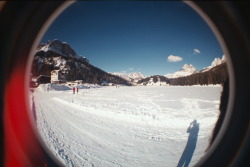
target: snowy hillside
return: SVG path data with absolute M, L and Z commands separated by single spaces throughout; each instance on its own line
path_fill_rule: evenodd
M 38 130 L 47 146 L 49 151 L 66 166 L 71 167 L 76 166 L 97 167 L 101 166 L 108 167 L 171 167 L 182 166 L 185 161 L 189 162 L 188 157 L 192 158 L 190 164 L 185 164 L 192 166 L 202 158 L 208 145 L 210 135 L 217 119 L 221 87 L 217 86 L 205 87 L 204 86 L 192 87 L 168 86 L 170 87 L 122 87 L 118 88 L 112 87 L 81 89 L 78 94 L 73 94 L 71 90 L 57 91 L 40 91 L 36 89 L 33 94 L 33 107 L 37 124 Z
M 54 40 L 48 42 L 44 44 L 39 45 L 34 56 L 31 73 L 33 77 L 38 77 L 42 75 L 51 76 L 51 71 L 56 70 L 60 70 L 66 81 L 84 80 L 84 82 L 88 83 L 97 84 L 101 84 L 105 82 L 117 84 L 122 84 L 131 85 L 127 81 L 117 76 L 112 75 L 90 64 L 88 59 L 84 57 L 78 56 L 74 50 L 66 43 L 58 40 Z
M 55 39 L 55 40 L 47 42 L 48 43 L 42 44 L 37 48 L 36 52 L 42 51 L 47 52 L 52 51 L 50 52 L 55 52 L 63 56 L 70 57 L 86 59 L 87 62 L 88 60 L 84 57 L 82 57 L 78 55 L 77 54 L 71 47 L 71 46 L 66 43 L 67 42 L 62 42 L 58 40 Z
M 191 63 L 190 65 L 186 64 L 180 69 L 180 70 L 172 74 L 170 74 L 164 75 L 168 78 L 176 78 L 186 76 L 188 76 L 198 71 L 197 70 Z
M 140 72 L 136 72 L 134 73 L 127 73 L 129 74 L 125 73 L 112 73 L 110 74 L 118 76 L 130 82 L 137 82 L 142 79 L 146 77 Z
M 49 41 L 46 43 L 39 45 L 36 51 L 35 57 L 34 60 L 34 66 L 37 63 L 38 68 L 37 71 L 42 71 L 44 66 L 44 65 L 48 65 L 60 70 L 65 71 L 67 74 L 67 71 L 71 70 L 73 64 L 78 68 L 86 68 L 86 63 L 89 63 L 88 59 L 84 57 L 78 56 L 75 51 L 71 48 L 71 46 L 64 42 L 62 42 L 58 40 L 52 40 L 54 41 Z M 41 73 L 43 72 L 39 72 L 37 73 Z
M 212 62 L 210 66 L 207 67 L 202 69 L 201 72 L 205 72 L 208 71 L 214 67 L 226 62 L 225 55 L 223 55 L 222 58 L 215 58 L 213 62 Z

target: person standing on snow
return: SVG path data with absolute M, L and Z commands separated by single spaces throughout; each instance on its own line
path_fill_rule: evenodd
M 75 94 L 75 87 L 71 88 L 73 89 L 73 94 Z
M 78 95 L 79 88 L 76 88 L 77 92 Z

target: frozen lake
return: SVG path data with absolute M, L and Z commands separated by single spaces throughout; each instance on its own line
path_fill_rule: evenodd
M 146 87 L 108 87 L 85 89 L 80 89 L 78 94 L 73 94 L 71 90 L 45 92 L 36 90 L 33 94 L 36 113 L 37 124 L 38 130 L 49 149 L 55 156 L 67 166 L 116 167 L 153 167 L 161 167 L 165 166 L 172 167 L 180 166 L 186 163 L 192 166 L 203 156 L 208 144 L 210 135 L 218 117 L 219 111 L 218 111 L 222 87 L 218 86 L 168 86 L 162 87 L 158 86 Z

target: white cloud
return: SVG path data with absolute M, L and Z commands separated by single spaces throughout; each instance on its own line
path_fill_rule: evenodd
M 194 54 L 200 54 L 201 53 L 199 49 L 194 49 L 193 52 L 194 50 Z
M 169 63 L 170 62 L 176 62 L 181 61 L 184 59 L 182 57 L 171 55 L 169 55 L 167 59 Z

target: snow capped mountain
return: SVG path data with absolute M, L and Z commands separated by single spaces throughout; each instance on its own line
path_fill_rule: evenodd
M 215 58 L 213 62 L 212 62 L 210 66 L 207 67 L 202 69 L 201 72 L 205 72 L 216 66 L 217 66 L 225 62 L 226 62 L 225 55 L 223 55 L 221 59 L 219 58 Z
M 48 42 L 44 44 L 39 45 L 34 56 L 32 67 L 32 75 L 35 77 L 41 76 L 39 75 L 51 76 L 51 72 L 54 70 L 60 70 L 66 81 L 82 80 L 86 83 L 100 84 L 105 81 L 109 83 L 120 84 L 131 85 L 127 81 L 117 76 L 112 75 L 90 64 L 88 60 L 84 57 L 78 56 L 76 52 L 71 48 L 71 46 L 64 42 L 58 40 L 54 40 Z
M 40 44 L 37 49 L 36 52 L 53 52 L 58 54 L 64 57 L 68 57 L 75 58 L 89 62 L 87 61 L 89 60 L 85 57 L 80 56 L 72 49 L 70 45 L 69 46 L 66 42 L 62 42 L 56 39 L 52 41 L 48 41 L 48 42 L 44 44 Z
M 68 73 L 66 74 L 72 73 L 71 71 L 77 72 L 86 70 L 87 67 L 89 63 L 88 59 L 84 57 L 78 56 L 74 50 L 67 43 L 59 41 L 60 40 L 55 40 L 51 41 L 48 41 L 48 42 L 44 44 L 40 44 L 37 49 L 34 57 L 33 66 L 33 73 L 35 76 L 44 75 L 50 75 L 51 70 L 60 70 L 64 73 Z
M 225 55 L 223 55 L 222 58 L 215 58 L 211 64 L 210 66 L 204 68 L 200 71 L 197 71 L 197 70 L 194 66 L 190 64 L 191 65 L 186 64 L 178 71 L 172 74 L 169 74 L 165 75 L 165 77 L 170 78 L 176 78 L 186 76 L 188 76 L 198 72 L 204 72 L 208 71 L 214 67 L 215 67 L 226 62 Z
M 176 78 L 186 76 L 188 76 L 198 71 L 197 70 L 191 63 L 190 65 L 186 64 L 185 64 L 180 70 L 172 74 L 168 74 L 164 76 L 166 77 L 169 78 Z
M 59 54 L 70 57 L 77 57 L 77 55 L 75 51 L 65 42 L 62 42 L 58 40 L 52 40 L 54 41 L 50 41 L 44 44 L 42 44 L 37 48 L 37 52 L 40 51 L 48 52 L 49 51 L 57 52 Z
M 141 72 L 134 72 L 136 73 L 132 73 L 128 74 L 129 77 L 135 79 L 141 79 L 145 77 Z
M 128 73 L 130 74 L 124 73 L 110 73 L 112 74 L 120 77 L 130 82 L 137 82 L 142 79 L 146 77 L 140 72 L 136 72 L 134 73 Z

